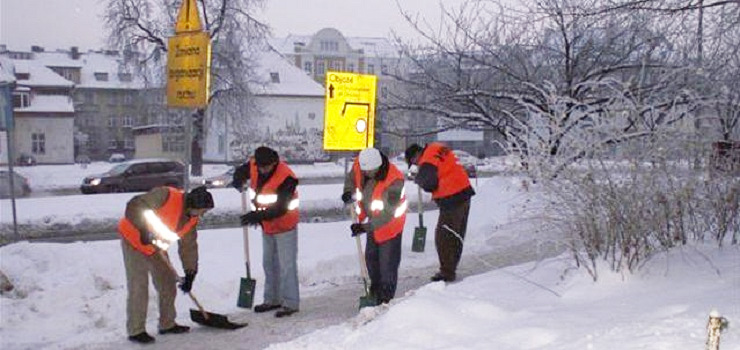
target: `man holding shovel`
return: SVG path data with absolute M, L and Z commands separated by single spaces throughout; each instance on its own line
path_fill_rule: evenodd
M 407 205 L 404 189 L 404 175 L 376 148 L 367 148 L 360 152 L 345 180 L 342 198 L 345 204 L 351 204 L 358 221 L 351 224 L 352 237 L 367 232 L 365 259 L 370 279 L 370 298 L 375 297 L 375 304 L 388 303 L 395 295 L 401 255 L 402 234 L 405 222 Z
M 253 158 L 235 169 L 232 186 L 241 191 L 246 181 L 250 179 L 248 192 L 252 211 L 240 217 L 242 225 L 261 225 L 263 233 L 263 266 L 265 275 L 264 298 L 263 304 L 254 307 L 254 311 L 258 313 L 279 309 L 274 316 L 279 318 L 291 315 L 299 311 L 299 290 L 297 272 L 297 225 L 299 220 L 297 187 L 298 179 L 286 163 L 280 160 L 277 152 L 265 146 L 256 148 Z
M 190 292 L 198 267 L 197 225 L 200 217 L 214 206 L 212 195 L 203 187 L 196 188 L 186 195 L 182 190 L 171 187 L 156 187 L 148 192 L 134 197 L 127 203 L 125 215 L 119 222 L 118 229 L 120 234 L 127 281 L 127 331 L 129 340 L 139 343 L 152 343 L 155 339 L 147 333 L 145 328 L 148 302 L 148 286 L 150 273 L 159 297 L 159 334 L 176 334 L 188 332 L 190 327 L 175 324 L 176 311 L 175 306 L 177 276 L 172 272 L 166 250 L 174 241 L 178 240 L 178 251 L 186 276 L 179 286 L 185 293 Z
M 471 198 L 475 193 L 470 183 L 468 176 L 463 167 L 459 164 L 455 155 L 446 145 L 434 141 L 423 148 L 417 144 L 410 145 L 405 152 L 405 159 L 410 169 L 413 164 L 418 168 L 414 180 L 424 191 L 432 193 L 432 197 L 440 209 L 438 221 L 435 231 L 435 243 L 440 264 L 439 271 L 431 277 L 431 281 L 440 281 L 451 282 L 456 279 L 456 270 L 461 257 L 468 218 Z

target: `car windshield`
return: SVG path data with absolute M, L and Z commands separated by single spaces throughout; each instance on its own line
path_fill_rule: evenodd
M 113 175 L 117 175 L 121 174 L 128 169 L 129 165 L 127 164 L 120 164 L 115 166 L 108 171 L 108 173 Z

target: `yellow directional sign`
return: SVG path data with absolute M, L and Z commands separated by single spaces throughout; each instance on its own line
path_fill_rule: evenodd
M 375 103 L 377 77 L 373 75 L 365 75 L 350 73 L 330 72 L 326 76 L 326 82 L 325 109 L 324 150 L 361 150 L 368 147 L 372 147 L 374 143 L 374 133 Z
M 210 38 L 207 32 L 203 32 L 200 21 L 195 0 L 185 0 L 182 5 L 178 14 L 175 29 L 177 35 L 168 39 L 167 84 L 167 103 L 169 107 L 177 107 L 198 108 L 207 106 L 210 81 L 210 67 L 211 53 Z
M 178 34 L 189 32 L 202 31 L 201 21 L 198 12 L 198 8 L 195 0 L 184 0 L 178 12 L 175 29 L 175 33 Z

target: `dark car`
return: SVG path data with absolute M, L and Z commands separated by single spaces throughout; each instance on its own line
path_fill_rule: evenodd
M 219 175 L 214 176 L 203 179 L 202 184 L 209 188 L 220 188 L 227 187 L 231 185 L 235 168 L 230 168 L 229 170 Z
M 458 160 L 458 161 L 463 167 L 467 173 L 468 177 L 473 178 L 477 178 L 477 171 L 476 164 L 477 166 L 478 159 L 467 152 L 460 150 L 453 150 L 453 152 Z
M 21 166 L 32 166 L 37 164 L 37 163 L 36 159 L 32 156 L 27 154 L 21 154 L 16 160 L 16 165 Z
M 25 177 L 21 175 L 16 172 L 13 172 L 13 181 L 14 193 L 16 197 L 23 197 L 28 196 L 31 192 L 29 181 Z M 0 170 L 0 198 L 11 198 L 10 185 L 10 172 L 6 170 Z
M 164 185 L 173 187 L 182 188 L 184 173 L 184 165 L 178 161 L 163 159 L 141 159 L 124 162 L 114 166 L 107 172 L 102 174 L 89 176 L 85 177 L 80 189 L 83 194 L 99 193 L 143 191 L 147 191 L 155 187 Z

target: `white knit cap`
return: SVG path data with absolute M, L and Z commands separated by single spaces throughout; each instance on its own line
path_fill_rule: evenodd
M 378 169 L 382 164 L 382 160 L 380 152 L 374 148 L 366 148 L 360 152 L 359 157 L 359 163 L 361 171 L 370 171 Z

